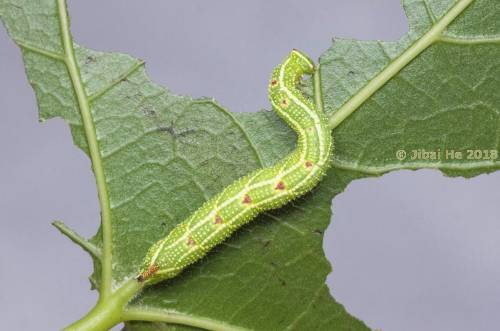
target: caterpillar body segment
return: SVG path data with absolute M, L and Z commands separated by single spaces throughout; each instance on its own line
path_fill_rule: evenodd
M 189 265 L 199 260 L 214 247 L 226 239 L 235 231 L 264 211 L 281 207 L 290 201 L 306 193 L 319 183 L 329 165 L 332 152 L 332 138 L 326 116 L 307 98 L 297 89 L 297 85 L 304 74 L 313 74 L 315 69 L 314 63 L 305 55 L 294 49 L 285 60 L 274 70 L 268 87 L 270 100 L 276 113 L 297 133 L 297 142 L 295 150 L 273 166 L 255 171 L 235 181 L 218 194 L 206 202 L 185 220 L 175 227 L 167 236 L 156 243 L 149 249 L 137 279 L 141 282 L 153 283 L 174 277 Z

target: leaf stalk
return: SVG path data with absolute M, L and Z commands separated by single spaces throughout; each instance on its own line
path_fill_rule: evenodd
M 116 291 L 102 300 L 86 315 L 81 319 L 75 322 L 64 329 L 64 331 L 103 331 L 111 329 L 114 326 L 124 321 L 123 313 L 125 305 L 142 289 L 142 284 L 133 279 L 131 279 Z

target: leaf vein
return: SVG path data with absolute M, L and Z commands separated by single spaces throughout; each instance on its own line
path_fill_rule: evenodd
M 53 59 L 59 61 L 65 61 L 65 58 L 64 54 L 61 54 L 47 50 L 26 43 L 19 40 L 14 40 L 16 44 L 24 50 L 30 51 L 39 54 Z
M 88 96 L 89 102 L 93 102 L 97 99 L 102 96 L 118 84 L 124 80 L 135 72 L 141 67 L 144 65 L 144 61 L 138 61 L 119 77 L 118 77 L 107 86 L 89 96 L 89 98 Z

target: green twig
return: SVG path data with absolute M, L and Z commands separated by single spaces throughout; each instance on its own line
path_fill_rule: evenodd
M 65 328 L 64 331 L 101 331 L 108 330 L 125 320 L 123 315 L 124 309 L 127 304 L 142 288 L 142 283 L 140 283 L 133 278 L 125 283 L 117 290 L 108 296 L 104 301 L 100 301 L 89 313 L 79 320 Z

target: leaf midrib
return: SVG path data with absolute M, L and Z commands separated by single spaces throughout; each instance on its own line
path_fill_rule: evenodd
M 330 127 L 333 129 L 339 125 L 349 116 L 355 111 L 367 100 L 396 75 L 414 59 L 433 44 L 443 38 L 442 34 L 445 30 L 474 0 L 459 0 L 455 5 L 450 8 L 446 14 L 441 17 L 430 29 L 412 44 L 401 54 L 392 61 L 380 72 L 373 78 L 342 106 L 331 115 L 329 121 Z
M 95 175 L 99 201 L 101 212 L 101 226 L 103 238 L 101 276 L 101 281 L 99 301 L 101 302 L 111 295 L 112 289 L 112 243 L 111 220 L 111 212 L 109 196 L 105 175 L 94 123 L 90 108 L 90 102 L 85 90 L 75 54 L 73 41 L 70 30 L 69 19 L 65 0 L 57 0 L 57 5 L 61 35 L 61 39 L 64 51 L 63 59 L 72 82 L 73 89 L 77 99 L 87 142 L 93 170 Z

